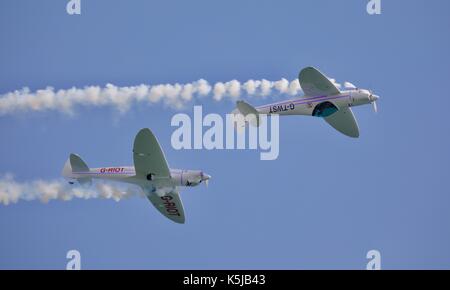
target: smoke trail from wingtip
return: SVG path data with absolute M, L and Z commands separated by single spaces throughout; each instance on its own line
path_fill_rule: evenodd
M 126 186 L 110 183 L 103 183 L 99 182 L 90 187 L 72 186 L 68 185 L 64 180 L 57 180 L 49 181 L 39 180 L 21 183 L 16 181 L 12 175 L 8 174 L 0 177 L 0 204 L 7 205 L 16 203 L 22 200 L 27 201 L 39 200 L 45 204 L 52 200 L 57 200 L 68 201 L 75 198 L 84 199 L 100 198 L 107 199 L 112 199 L 116 201 L 134 196 L 144 196 L 138 187 Z
M 156 104 L 161 103 L 173 109 L 180 109 L 193 100 L 209 97 L 216 101 L 234 100 L 242 96 L 257 97 L 265 97 L 273 95 L 280 95 L 295 96 L 302 92 L 298 80 L 289 81 L 284 78 L 278 81 L 260 80 L 249 80 L 242 83 L 237 80 L 212 84 L 203 79 L 185 84 L 166 84 L 129 86 L 119 87 L 109 83 L 105 87 L 95 86 L 87 86 L 82 88 L 56 89 L 49 87 L 32 92 L 27 87 L 0 95 L 0 116 L 24 112 L 31 112 L 56 111 L 71 114 L 77 106 L 86 106 L 101 107 L 106 106 L 113 107 L 124 113 L 134 104 L 139 103 Z

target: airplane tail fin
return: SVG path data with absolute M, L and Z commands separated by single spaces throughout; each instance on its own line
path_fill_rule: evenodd
M 247 118 L 251 115 L 255 117 L 253 118 L 246 119 L 246 124 L 247 122 L 256 127 L 259 127 L 260 123 L 260 117 L 259 113 L 256 108 L 244 101 L 241 100 L 236 102 L 236 109 L 231 113 L 236 114 L 240 114 L 246 118 Z
M 83 175 L 84 173 L 88 173 L 90 170 L 86 163 L 79 156 L 75 154 L 70 154 L 70 155 L 64 166 L 62 173 L 62 176 L 70 180 L 74 180 L 78 181 L 81 185 L 89 185 L 92 183 L 92 179 L 90 177 L 84 176 Z M 69 183 L 73 184 L 73 182 L 69 180 Z

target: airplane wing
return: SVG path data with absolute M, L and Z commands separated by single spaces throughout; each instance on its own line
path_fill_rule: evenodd
M 324 118 L 326 122 L 338 131 L 350 137 L 356 138 L 359 137 L 359 128 L 353 113 L 350 107 L 346 107 L 338 109 L 338 111 L 329 116 Z
M 181 223 L 181 224 L 185 223 L 185 216 L 182 202 L 179 194 L 176 189 L 171 189 L 170 192 L 166 193 L 162 197 L 155 193 L 146 194 L 146 195 L 150 201 L 155 207 L 159 212 L 171 220 L 177 223 Z
M 170 177 L 170 171 L 166 160 L 163 152 L 156 138 L 152 132 L 147 128 L 146 128 L 139 131 L 134 140 L 133 154 L 136 176 L 144 178 L 149 174 L 151 174 L 157 177 Z
M 300 71 L 299 75 L 299 79 L 300 85 L 306 96 L 313 97 L 318 96 L 322 96 L 335 95 L 341 93 L 338 89 L 328 78 L 315 68 L 311 67 L 307 67 Z

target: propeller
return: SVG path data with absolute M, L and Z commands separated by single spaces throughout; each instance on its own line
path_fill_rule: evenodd
M 370 94 L 370 98 L 369 96 L 370 102 L 371 102 L 375 113 L 379 112 L 378 111 L 376 102 L 379 98 L 376 94 L 375 96 L 371 90 L 369 90 Z
M 376 102 L 379 98 L 378 96 L 373 94 L 372 90 L 368 90 L 370 95 L 369 96 L 370 103 L 372 104 L 374 112 L 377 113 L 378 111 L 377 105 Z M 344 81 L 344 87 L 347 89 L 352 90 L 356 90 L 358 89 L 355 85 L 351 83 L 346 81 L 345 83 Z
M 373 108 L 375 113 L 377 113 L 378 110 L 377 107 L 376 101 L 374 101 L 372 102 Z
M 205 182 L 205 186 L 208 187 L 209 181 L 209 180 L 211 177 L 210 175 L 206 174 L 205 175 L 202 171 L 201 174 L 201 181 L 204 181 Z

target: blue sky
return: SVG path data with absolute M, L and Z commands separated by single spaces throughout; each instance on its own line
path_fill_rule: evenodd
M 209 187 L 186 188 L 181 193 L 187 215 L 186 225 L 174 224 L 162 217 L 147 200 L 138 197 L 118 202 L 99 199 L 49 202 L 24 201 L 0 208 L 0 268 L 65 268 L 67 250 L 76 249 L 81 253 L 83 268 L 202 269 L 206 268 L 243 269 L 364 269 L 367 263 L 366 254 L 370 249 L 379 249 L 384 269 L 450 268 L 450 195 L 446 182 L 449 177 L 449 123 L 445 109 L 450 103 L 446 88 L 450 75 L 449 1 L 382 1 L 382 15 L 369 17 L 365 9 L 366 1 L 132 1 L 82 0 L 82 16 L 68 16 L 65 11 L 66 1 L 29 1 L 5 0 L 0 3 L 0 95 L 26 86 L 33 90 L 52 86 L 58 89 L 111 83 L 120 86 L 167 83 L 185 83 L 203 78 L 211 82 L 233 80 L 295 78 L 301 68 L 312 65 L 341 82 L 348 81 L 373 90 L 380 96 L 378 115 L 369 106 L 354 108 L 361 132 L 360 139 L 347 138 L 316 118 L 292 117 L 280 119 L 280 157 L 275 161 L 260 161 L 258 151 L 173 150 L 170 143 L 170 119 L 176 111 L 163 105 L 139 105 L 121 115 L 113 108 L 78 107 L 73 117 L 54 111 L 0 115 L 0 174 L 12 173 L 19 182 L 57 179 L 69 152 L 78 152 L 90 166 L 132 165 L 131 142 L 139 128 L 150 127 L 158 137 L 171 167 L 202 169 L 213 176 Z M 234 105 L 231 101 L 217 102 L 206 99 L 192 103 L 203 105 L 204 112 L 224 114 L 232 110 Z M 182 111 L 192 115 L 191 106 Z M 252 100 L 256 106 L 265 102 Z

